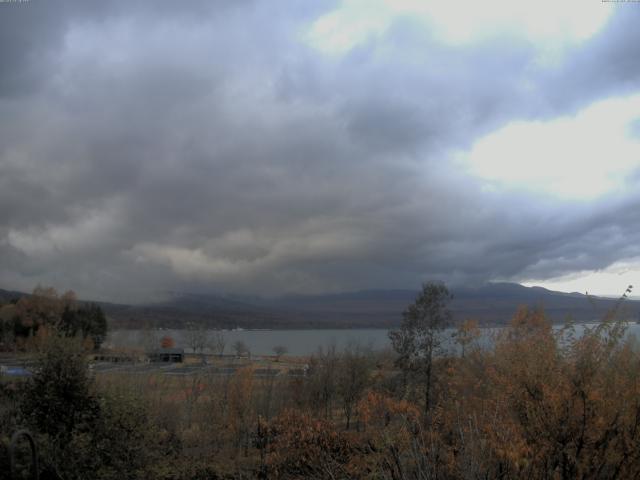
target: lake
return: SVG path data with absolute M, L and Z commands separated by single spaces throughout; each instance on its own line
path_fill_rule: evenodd
M 351 342 L 364 346 L 368 346 L 375 350 L 382 350 L 391 347 L 387 329 L 319 329 L 307 330 L 294 329 L 290 330 L 222 330 L 226 342 L 225 353 L 232 354 L 232 346 L 237 340 L 245 343 L 253 355 L 272 355 L 274 346 L 285 346 L 289 354 L 299 356 L 312 355 L 319 347 L 326 348 L 334 344 L 339 351 Z M 110 348 L 126 348 L 141 347 L 149 342 L 150 332 L 141 330 L 117 330 L 110 332 L 104 346 Z M 188 350 L 188 331 L 180 330 L 163 329 L 154 332 L 156 345 L 162 336 L 169 336 L 174 339 L 176 347 L 183 347 Z M 482 336 L 480 342 L 485 346 L 490 344 L 492 335 L 496 332 L 497 328 L 481 328 Z M 640 339 L 640 324 L 630 324 L 627 331 L 627 335 L 634 335 Z M 453 330 L 449 330 L 444 333 L 447 344 L 452 344 L 450 340 Z M 579 335 L 583 331 L 584 325 L 576 325 L 576 334 Z M 591 327 L 596 324 L 586 324 Z

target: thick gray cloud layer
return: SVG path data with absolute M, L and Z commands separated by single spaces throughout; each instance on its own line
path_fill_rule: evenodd
M 305 2 L 115 1 L 32 2 L 0 5 L 0 284 L 7 288 L 29 288 L 38 282 L 72 288 L 87 296 L 128 301 L 168 289 L 213 290 L 264 293 L 336 291 L 365 288 L 414 287 L 427 277 L 459 282 L 552 277 L 584 269 L 603 268 L 615 261 L 640 255 L 640 190 L 587 202 L 568 202 L 517 191 L 489 190 L 449 159 L 451 151 L 469 148 L 477 139 L 513 120 L 548 119 L 576 111 L 600 98 L 635 93 L 640 77 L 639 9 L 618 10 L 600 33 L 566 52 L 561 62 L 546 66 L 537 61 L 536 46 L 519 38 L 498 36 L 467 46 L 447 46 L 411 19 L 398 20 L 387 32 L 337 58 L 324 55 L 300 40 L 311 22 L 334 5 Z

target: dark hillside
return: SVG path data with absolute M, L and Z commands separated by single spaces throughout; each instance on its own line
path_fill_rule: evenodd
M 410 290 L 368 290 L 356 292 L 324 295 L 294 295 L 270 299 L 225 295 L 208 295 L 184 293 L 171 293 L 164 302 L 135 305 L 100 303 L 114 328 L 139 328 L 146 325 L 179 328 L 190 322 L 199 323 L 218 328 L 360 328 L 373 327 L 384 328 L 395 327 L 400 321 L 402 312 L 414 299 L 417 292 Z M 509 283 L 495 283 L 474 287 L 461 287 L 452 289 L 454 297 L 451 307 L 456 321 L 473 317 L 485 325 L 505 325 L 520 305 L 541 306 L 553 322 L 562 322 L 569 317 L 578 322 L 594 321 L 601 318 L 616 305 L 617 299 L 597 297 L 590 298 L 583 294 L 557 292 L 538 287 L 530 287 Z M 636 320 L 640 312 L 640 300 L 626 300 L 621 311 L 625 318 Z M 0 289 L 0 301 L 6 302 L 27 294 Z
M 214 295 L 173 295 L 166 302 L 148 305 L 112 308 L 106 307 L 109 314 L 118 324 L 134 326 L 147 321 L 177 327 L 189 321 L 203 322 L 212 326 L 231 328 L 238 326 L 244 328 L 337 328 L 392 327 L 397 325 L 405 308 L 414 300 L 416 292 L 411 290 L 371 290 L 348 293 L 321 295 L 299 295 L 268 299 Z M 595 297 L 589 298 L 584 294 L 556 292 L 538 287 L 525 287 L 518 284 L 497 283 L 474 287 L 453 288 L 454 299 L 451 305 L 455 319 L 475 318 L 485 325 L 503 325 L 509 320 L 520 305 L 541 306 L 553 322 L 562 322 L 570 317 L 579 322 L 593 321 L 603 317 L 607 311 L 616 305 L 617 299 Z M 640 311 L 640 301 L 626 300 L 622 310 L 626 318 L 637 319 Z

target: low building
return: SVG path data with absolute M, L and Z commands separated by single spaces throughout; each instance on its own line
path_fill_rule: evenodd
M 184 349 L 180 348 L 160 348 L 149 353 L 148 356 L 151 362 L 178 363 L 182 363 L 184 360 Z
M 138 359 L 133 356 L 134 355 L 117 352 L 104 352 L 95 354 L 93 358 L 94 362 L 122 363 L 132 363 Z

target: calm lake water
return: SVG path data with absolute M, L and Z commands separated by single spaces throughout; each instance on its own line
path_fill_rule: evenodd
M 318 329 L 316 330 L 222 330 L 226 342 L 225 353 L 229 354 L 233 352 L 232 345 L 237 341 L 242 341 L 247 345 L 253 355 L 272 355 L 274 346 L 283 346 L 287 348 L 289 355 L 309 355 L 317 351 L 319 347 L 325 348 L 335 345 L 339 351 L 351 342 L 364 346 L 368 346 L 375 350 L 382 350 L 391 347 L 387 329 Z M 162 336 L 166 335 L 173 338 L 177 347 L 183 347 L 188 350 L 188 343 L 189 333 L 185 330 L 171 330 L 167 329 L 153 332 L 138 330 L 116 330 L 110 333 L 105 346 L 114 348 L 123 347 L 142 347 L 150 343 L 157 344 Z M 480 343 L 485 346 L 490 345 L 492 337 L 498 329 L 494 328 L 483 328 Z M 640 339 L 640 324 L 630 324 L 626 333 Z M 454 330 L 444 331 L 445 342 L 450 348 L 454 348 L 450 337 Z M 580 335 L 585 325 L 576 325 L 576 334 Z M 596 324 L 586 324 L 591 327 Z

